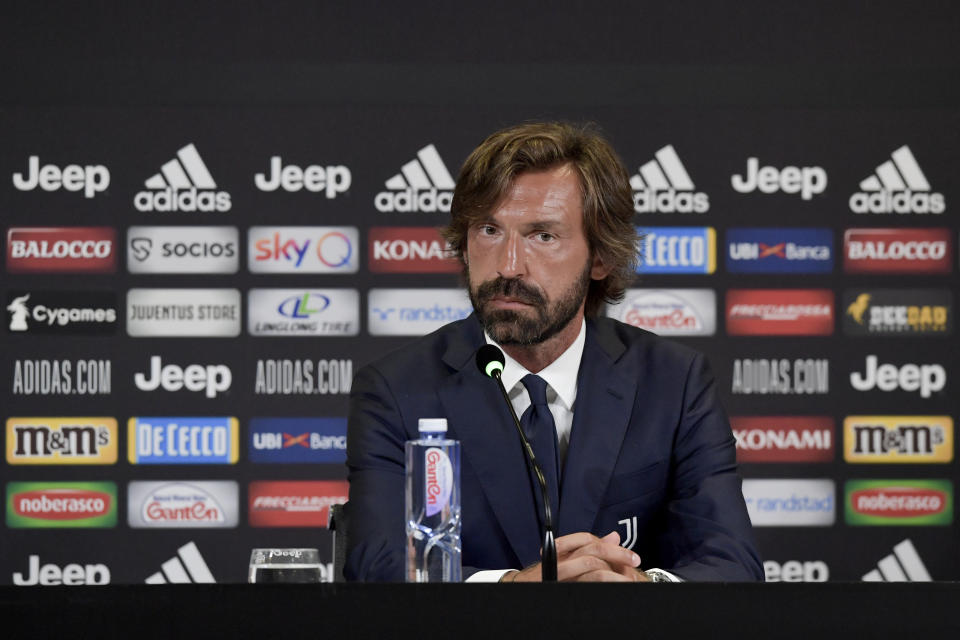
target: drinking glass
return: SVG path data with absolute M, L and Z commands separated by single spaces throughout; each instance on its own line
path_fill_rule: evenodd
M 320 563 L 318 550 L 306 548 L 266 548 L 262 549 L 253 549 L 250 560 L 248 582 L 261 584 L 278 583 L 318 583 L 323 581 L 324 569 Z

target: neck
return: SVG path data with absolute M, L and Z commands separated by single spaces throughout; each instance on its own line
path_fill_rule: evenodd
M 571 346 L 579 334 L 583 322 L 584 314 L 582 307 L 575 317 L 559 332 L 542 343 L 531 345 L 500 345 L 505 352 L 530 372 L 535 374 L 543 370 L 553 362 Z

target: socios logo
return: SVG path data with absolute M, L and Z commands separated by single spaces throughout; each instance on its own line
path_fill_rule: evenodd
M 727 231 L 727 245 L 726 268 L 730 273 L 830 273 L 833 268 L 833 234 L 830 229 L 734 228 Z
M 953 459 L 953 419 L 948 416 L 849 416 L 844 421 L 844 459 L 851 463 L 950 463 Z
M 251 441 L 250 448 L 250 461 L 255 462 L 268 463 L 281 462 L 304 463 L 343 463 L 346 458 L 346 418 L 252 418 L 250 424 Z
M 239 267 L 239 233 L 237 227 L 227 226 L 134 226 L 129 229 L 127 235 L 127 266 L 130 273 L 236 273 Z
M 128 420 L 128 460 L 130 464 L 235 464 L 239 456 L 239 421 L 232 417 L 135 417 Z
M 131 528 L 231 528 L 237 526 L 239 515 L 239 495 L 238 484 L 234 481 L 175 481 L 169 482 L 135 481 L 128 485 L 128 523 Z
M 684 273 L 713 274 L 716 269 L 716 233 L 712 227 L 638 227 L 637 232 L 640 239 L 640 260 L 637 267 L 638 273 L 649 274 L 679 274 Z
M 11 417 L 6 422 L 6 460 L 11 465 L 35 464 L 56 465 L 90 464 L 99 465 L 116 464 L 118 453 L 118 426 L 115 418 L 99 417 Z
M 8 527 L 15 528 L 111 528 L 117 525 L 117 488 L 114 482 L 9 482 L 6 488 L 7 501 L 6 522 Z
M 952 524 L 953 508 L 953 488 L 950 480 L 929 479 L 919 480 L 893 479 L 887 480 L 851 480 L 845 484 L 846 524 L 854 526 L 884 525 L 889 526 L 943 526 Z
M 623 301 L 607 306 L 607 315 L 620 321 L 661 335 L 679 336 L 714 335 L 716 328 L 716 295 L 713 289 L 631 289 L 626 291 Z
M 743 483 L 743 494 L 752 525 L 756 527 L 773 526 L 833 526 L 836 517 L 835 486 L 834 481 L 829 479 L 745 479 Z
M 252 273 L 356 273 L 359 263 L 357 252 L 359 233 L 357 227 L 251 227 L 248 233 L 248 266 Z
M 250 334 L 256 336 L 343 336 L 356 335 L 359 331 L 359 293 L 353 289 L 334 289 L 314 290 L 292 289 L 253 289 L 249 291 L 248 308 L 248 329 Z

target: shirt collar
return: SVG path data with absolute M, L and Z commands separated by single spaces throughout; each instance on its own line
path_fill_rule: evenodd
M 584 319 L 578 334 L 575 340 L 560 356 L 541 371 L 537 375 L 544 379 L 568 410 L 572 410 L 577 393 L 577 378 L 585 344 L 586 324 Z M 530 372 L 504 351 L 505 363 L 504 370 L 501 375 L 501 380 L 508 392 L 518 385 L 521 379 Z M 484 332 L 485 339 L 488 344 L 497 344 L 488 334 Z

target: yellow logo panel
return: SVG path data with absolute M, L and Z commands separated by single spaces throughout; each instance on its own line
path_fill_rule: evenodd
M 848 416 L 844 421 L 844 459 L 851 463 L 950 463 L 953 459 L 954 440 L 952 418 L 948 416 Z
M 115 464 L 117 460 L 119 431 L 116 419 L 107 417 L 11 417 L 6 422 L 6 461 L 12 465 L 24 464 L 33 465 Z

